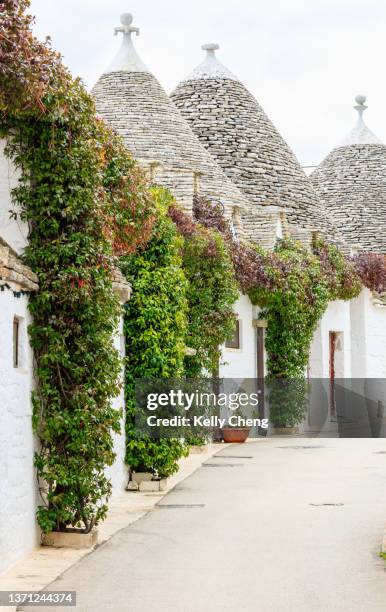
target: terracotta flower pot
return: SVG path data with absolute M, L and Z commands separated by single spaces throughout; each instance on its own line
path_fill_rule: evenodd
M 235 427 L 233 428 L 222 428 L 221 432 L 222 431 L 224 442 L 229 443 L 244 443 L 248 437 L 250 432 L 250 428 L 246 427 Z

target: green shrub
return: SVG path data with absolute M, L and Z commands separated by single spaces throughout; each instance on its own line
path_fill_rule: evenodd
M 7 0 L 1 6 L 0 69 L 0 136 L 8 140 L 6 152 L 20 170 L 20 183 L 13 193 L 13 198 L 29 228 L 29 244 L 25 253 L 25 261 L 39 277 L 39 291 L 30 298 L 30 311 L 33 317 L 29 332 L 34 353 L 36 388 L 33 394 L 33 425 L 40 443 L 35 459 L 43 502 L 37 513 L 38 522 L 44 532 L 77 527 L 87 532 L 105 516 L 111 486 L 104 469 L 114 461 L 112 432 L 119 432 L 121 411 L 113 409 L 110 399 L 119 393 L 118 377 L 122 364 L 113 343 L 120 313 L 120 306 L 113 292 L 114 247 L 119 246 L 119 252 L 133 252 L 139 243 L 144 243 L 150 230 L 154 211 L 152 199 L 145 186 L 145 181 L 119 139 L 95 115 L 94 104 L 81 82 L 72 78 L 48 43 L 40 43 L 31 33 L 32 18 L 23 14 L 30 2 Z
M 170 199 L 169 193 L 161 189 L 154 189 L 153 193 L 157 201 L 159 216 L 153 231 L 153 236 L 144 251 L 121 259 L 121 269 L 132 285 L 133 294 L 125 309 L 126 361 L 126 422 L 127 444 L 126 460 L 131 469 L 149 471 L 161 477 L 166 477 L 178 470 L 177 460 L 186 453 L 186 445 L 178 439 L 154 440 L 142 434 L 135 426 L 136 405 L 135 400 L 135 380 L 143 379 L 179 378 L 183 376 L 188 307 L 186 297 L 187 283 L 183 269 L 181 253 L 183 244 L 172 221 L 166 214 Z

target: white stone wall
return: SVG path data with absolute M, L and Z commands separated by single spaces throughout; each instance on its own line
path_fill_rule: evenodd
M 40 542 L 40 533 L 35 518 L 36 509 L 41 501 L 39 495 L 36 480 L 36 472 L 33 464 L 36 441 L 32 431 L 32 418 L 31 393 L 33 386 L 33 362 L 27 329 L 30 319 L 27 306 L 29 299 L 25 296 L 16 298 L 10 290 L 0 291 L 0 574 L 35 547 Z M 9 212 L 13 207 L 10 194 L 11 189 L 16 186 L 18 175 L 10 161 L 4 156 L 4 141 L 0 141 L 0 235 L 18 254 L 22 252 L 27 243 L 27 226 L 18 220 L 11 219 Z M 113 485 L 113 495 L 123 490 L 127 483 L 127 470 L 124 463 L 125 447 L 124 417 L 122 417 L 121 435 L 114 435 L 114 449 L 117 455 L 115 463 L 107 471 Z M 15 316 L 20 319 L 21 349 L 19 368 L 13 368 L 13 322 Z M 114 343 L 124 356 L 123 324 L 122 320 Z M 124 395 L 122 387 L 120 395 L 113 400 L 116 408 L 124 408 Z
M 367 398 L 366 405 L 368 411 L 376 421 L 383 416 L 383 436 L 386 436 L 386 391 L 385 387 L 386 373 L 386 307 L 375 305 L 372 294 L 368 289 L 364 289 L 358 297 L 351 301 L 352 346 L 353 344 L 352 361 L 353 377 L 358 379 L 356 386 L 358 392 L 363 394 Z
M 10 211 L 16 210 L 11 200 L 11 190 L 17 186 L 19 174 L 10 161 L 4 154 L 5 141 L 0 139 L 0 233 L 2 238 L 20 255 L 27 243 L 28 228 L 26 223 L 22 222 L 19 218 L 15 220 L 10 218 Z
M 352 378 L 364 378 L 367 374 L 367 348 L 366 325 L 366 303 L 369 298 L 365 291 L 362 291 L 360 295 L 350 302 L 351 333 L 352 337 Z
M 224 346 L 222 349 L 222 362 L 224 362 L 220 367 L 220 377 L 227 378 L 235 378 L 239 379 L 246 378 L 256 378 L 257 374 L 256 351 L 256 330 L 253 326 L 254 308 L 247 295 L 240 295 L 234 306 L 234 310 L 238 315 L 240 322 L 240 349 L 231 349 Z
M 30 322 L 30 318 L 27 307 L 28 300 L 26 296 L 15 298 L 12 292 L 6 289 L 0 293 L 0 336 L 1 340 L 0 361 L 0 522 L 0 574 L 40 543 L 40 532 L 35 519 L 36 508 L 41 501 L 38 492 L 35 469 L 33 463 L 34 453 L 37 443 L 32 431 L 32 416 L 31 393 L 33 387 L 32 352 L 29 345 L 27 327 Z M 113 484 L 113 496 L 122 491 L 128 483 L 127 468 L 124 462 L 125 452 L 125 430 L 123 413 L 121 424 L 121 435 L 114 434 L 114 449 L 116 453 L 116 462 L 105 471 Z M 19 320 L 20 342 L 20 368 L 13 368 L 13 322 L 15 315 Z M 124 355 L 123 320 L 121 319 L 119 330 L 115 339 L 115 347 Z M 117 409 L 124 408 L 123 386 L 120 395 L 112 401 Z
M 319 377 L 329 378 L 329 331 L 343 332 L 343 374 L 345 378 L 386 378 L 386 308 L 374 305 L 372 295 L 368 289 L 364 289 L 358 297 L 349 302 L 337 301 L 330 303 L 315 333 L 311 349 L 310 360 L 310 376 L 314 378 Z M 335 355 L 339 365 L 339 355 Z
M 16 298 L 7 288 L 0 293 L 0 478 L 0 574 L 38 544 L 39 535 L 35 520 L 35 512 L 38 500 L 35 472 L 33 464 L 34 448 L 34 440 L 31 417 L 32 409 L 30 397 L 33 384 L 32 369 L 32 356 L 27 334 L 27 326 L 30 320 L 27 308 L 27 296 Z M 20 344 L 20 368 L 13 368 L 13 321 L 15 316 L 19 318 Z
M 368 289 L 364 289 L 358 297 L 351 302 L 351 319 L 352 325 L 353 347 L 354 348 L 352 357 L 353 369 L 353 377 L 364 378 L 386 378 L 386 307 L 374 306 L 372 294 Z
M 332 419 L 330 403 L 330 385 L 329 381 L 330 371 L 330 332 L 338 332 L 338 339 L 335 349 L 335 378 L 351 378 L 351 335 L 350 312 L 350 303 L 338 300 L 330 303 L 315 332 L 311 347 L 309 363 L 309 376 L 312 380 L 310 386 L 310 407 L 305 420 L 300 426 L 300 432 L 317 431 L 321 435 L 338 436 L 338 426 L 335 418 Z
M 123 382 L 124 380 L 124 371 L 122 368 L 121 379 L 122 388 L 119 396 L 113 399 L 113 406 L 118 410 L 123 408 L 123 415 L 121 421 L 121 434 L 113 434 L 114 444 L 114 450 L 116 457 L 114 464 L 106 469 L 106 475 L 110 478 L 113 488 L 113 496 L 125 489 L 128 481 L 128 470 L 125 461 L 126 440 L 125 433 L 125 406 Z M 114 345 L 118 351 L 123 359 L 125 355 L 125 344 L 123 332 L 123 317 L 121 317 L 119 329 L 115 337 Z
M 309 374 L 311 378 L 329 378 L 329 331 L 342 333 L 342 340 L 337 347 L 335 356 L 336 366 L 336 377 L 343 378 L 349 378 L 352 376 L 351 363 L 351 336 L 350 313 L 350 303 L 339 300 L 330 303 L 324 315 L 318 324 L 311 347 L 309 365 Z
M 373 295 L 365 288 L 357 298 L 348 302 L 334 302 L 330 304 L 316 331 L 312 345 L 310 361 L 310 378 L 323 378 L 326 382 L 318 387 L 316 393 L 320 395 L 323 401 L 328 403 L 329 387 L 329 331 L 342 332 L 344 337 L 340 337 L 335 355 L 335 374 L 337 379 L 342 378 L 351 379 L 344 384 L 348 391 L 347 402 L 343 407 L 345 416 L 361 422 L 360 435 L 378 435 L 377 428 L 382 420 L 382 412 L 386 417 L 386 397 L 384 380 L 386 379 L 386 309 L 374 304 Z M 322 426 L 324 430 L 331 431 L 338 426 L 325 411 L 314 409 L 314 414 L 309 416 L 311 429 Z M 383 425 L 384 435 L 386 432 L 386 425 Z

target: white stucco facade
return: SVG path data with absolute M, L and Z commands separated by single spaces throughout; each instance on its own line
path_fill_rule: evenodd
M 339 337 L 336 349 L 336 370 L 335 374 L 337 378 L 386 378 L 386 307 L 377 304 L 375 298 L 368 289 L 363 289 L 358 297 L 348 302 L 338 301 L 330 303 L 315 332 L 310 355 L 310 366 L 309 373 L 311 378 L 329 378 L 329 332 L 338 332 Z
M 330 358 L 329 351 L 329 336 L 330 332 L 337 332 L 339 335 L 339 340 L 336 347 L 336 378 L 349 378 L 352 376 L 351 361 L 351 334 L 350 311 L 350 303 L 339 300 L 330 303 L 317 327 L 311 347 L 309 365 L 309 376 L 312 378 L 329 378 L 329 362 Z
M 386 307 L 382 305 L 368 289 L 363 289 L 359 296 L 349 302 L 336 301 L 329 305 L 315 333 L 311 349 L 309 368 L 309 375 L 311 380 L 312 408 L 308 413 L 308 424 L 303 424 L 302 429 L 338 432 L 338 423 L 334 409 L 334 403 L 331 398 L 331 362 L 330 333 L 335 331 L 336 337 L 334 355 L 334 370 L 333 375 L 337 385 L 334 391 L 334 395 L 340 414 L 341 424 L 345 421 L 354 428 L 358 425 L 356 432 L 352 431 L 352 435 L 360 437 L 378 435 L 385 429 L 383 418 L 386 413 Z
M 28 310 L 28 296 L 20 293 L 20 285 L 9 281 L 0 274 L 0 479 L 0 575 L 40 543 L 40 531 L 36 522 L 36 510 L 41 501 L 38 490 L 34 460 L 34 453 L 38 443 L 32 431 L 32 412 L 31 393 L 33 389 L 33 356 L 29 341 L 27 328 L 31 320 Z M 25 223 L 11 217 L 10 210 L 14 210 L 11 198 L 11 190 L 17 185 L 18 175 L 10 161 L 4 156 L 4 141 L 0 141 L 0 237 L 3 241 L 0 245 L 8 244 L 17 254 L 21 255 L 27 243 L 28 228 Z M 124 463 L 125 451 L 124 413 L 121 420 L 121 434 L 114 434 L 114 448 L 116 459 L 113 465 L 106 470 L 113 487 L 113 496 L 123 490 L 127 483 L 127 470 Z M 122 316 L 115 339 L 115 346 L 124 358 L 123 319 Z M 16 318 L 18 322 L 18 367 L 14 362 L 14 347 L 15 341 L 14 322 Z M 120 395 L 112 400 L 115 408 L 124 410 L 124 392 L 122 384 Z M 120 379 L 123 381 L 123 368 Z M 18 298 L 13 292 L 19 293 Z
M 386 378 L 386 307 L 376 303 L 376 299 L 368 289 L 364 289 L 356 299 L 351 301 L 350 306 L 353 345 L 352 358 L 352 376 L 356 378 Z
M 0 294 L 0 433 L 0 573 L 34 547 L 38 542 L 39 534 L 36 526 L 35 515 L 38 497 L 35 470 L 33 464 L 35 440 L 32 431 L 32 419 L 31 392 L 33 387 L 32 366 L 32 355 L 28 340 L 27 329 L 30 320 L 27 308 L 28 299 L 25 295 L 18 298 L 8 289 L 4 289 Z M 19 367 L 14 367 L 13 356 L 14 337 L 13 326 L 15 316 L 19 322 Z
M 121 433 L 117 434 L 113 433 L 114 449 L 116 456 L 114 464 L 106 469 L 106 473 L 111 482 L 113 488 L 112 495 L 114 496 L 121 492 L 126 488 L 128 480 L 128 470 L 125 461 L 126 444 L 125 427 L 125 407 L 124 388 L 123 384 L 124 378 L 124 370 L 123 366 L 120 378 L 121 389 L 119 395 L 112 400 L 114 409 L 123 411 L 121 419 Z M 125 353 L 125 345 L 123 329 L 123 317 L 121 317 L 118 330 L 114 340 L 115 347 L 119 352 L 122 359 L 124 359 Z
M 252 378 L 256 378 L 257 366 L 256 335 L 256 331 L 253 325 L 253 320 L 255 316 L 254 308 L 248 296 L 241 294 L 234 306 L 234 310 L 238 317 L 240 328 L 240 349 L 232 348 L 222 347 L 222 356 L 219 374 L 221 378 L 233 378 L 237 379 Z
M 41 501 L 38 490 L 34 462 L 34 453 L 38 443 L 32 431 L 32 414 L 31 393 L 33 389 L 32 352 L 29 344 L 27 328 L 31 320 L 28 311 L 28 296 L 15 297 L 12 290 L 19 290 L 16 286 L 0 292 L 0 336 L 1 340 L 0 361 L 0 538 L 0 575 L 21 557 L 31 551 L 40 541 L 40 532 L 35 519 L 37 507 Z M 123 491 L 127 484 L 127 468 L 124 462 L 125 453 L 124 392 L 122 384 L 120 394 L 113 401 L 113 406 L 117 409 L 123 409 L 120 434 L 113 434 L 116 457 L 114 464 L 106 469 L 106 473 L 111 481 L 113 489 L 113 496 Z M 14 342 L 13 323 L 16 316 L 19 323 L 19 367 L 14 367 Z M 119 329 L 115 339 L 115 347 L 124 355 L 123 322 L 121 317 Z M 120 379 L 123 381 L 123 368 Z
M 27 244 L 28 228 L 26 223 L 21 221 L 20 218 L 15 219 L 11 218 L 10 211 L 16 210 L 11 198 L 11 190 L 17 186 L 19 173 L 9 159 L 4 156 L 4 149 L 6 144 L 4 140 L 0 140 L 0 235 L 19 255 Z

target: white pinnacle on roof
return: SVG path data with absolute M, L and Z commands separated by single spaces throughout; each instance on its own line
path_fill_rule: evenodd
M 316 193 L 293 153 L 255 98 L 234 75 L 218 61 L 214 54 L 216 45 L 203 45 L 208 54 L 206 60 L 178 85 L 171 95 L 172 100 L 182 115 L 187 120 L 200 141 L 217 161 L 227 176 L 244 194 L 248 201 L 248 214 L 258 207 L 275 205 L 287 210 L 289 223 L 307 228 L 319 229 L 329 236 L 337 236 L 336 230 L 321 208 Z M 247 221 L 244 214 L 243 221 Z
M 132 33 L 134 33 L 138 36 L 140 32 L 139 28 L 132 27 L 133 16 L 129 13 L 123 13 L 120 18 L 121 24 L 123 25 L 114 28 L 115 35 L 122 32 L 123 38 L 121 48 L 113 61 L 105 71 L 105 73 L 109 73 L 118 71 L 133 72 L 150 72 L 138 55 L 134 47 L 132 40 Z
M 331 216 L 345 238 L 352 245 L 358 245 L 361 250 L 386 253 L 386 147 L 364 124 L 362 115 L 365 109 L 366 96 L 356 96 L 356 106 L 359 116 L 357 125 L 346 140 L 332 150 L 312 173 L 310 179 L 327 214 Z
M 214 52 L 220 48 L 218 44 L 209 43 L 201 46 L 202 50 L 206 51 L 206 59 L 194 69 L 184 80 L 185 81 L 204 79 L 223 78 L 238 81 L 239 79 L 219 61 Z
M 373 132 L 368 128 L 363 119 L 363 113 L 368 108 L 365 104 L 366 100 L 366 96 L 362 95 L 357 95 L 355 99 L 356 104 L 353 108 L 358 111 L 358 118 L 357 123 L 353 130 L 350 133 L 336 148 L 358 144 L 383 144 Z
M 247 207 L 246 198 L 225 174 L 219 165 L 194 134 L 189 125 L 175 107 L 160 84 L 139 58 L 133 47 L 131 39 L 132 32 L 138 34 L 138 29 L 131 26 L 133 17 L 129 14 L 124 14 L 121 18 L 122 27 L 115 28 L 115 33 L 122 33 L 124 38 L 121 50 L 111 65 L 98 80 L 92 91 L 98 114 L 120 134 L 135 159 L 139 161 L 148 172 L 152 182 L 169 188 L 181 204 L 187 208 L 192 204 L 193 194 L 199 193 L 212 201 L 218 201 L 222 203 L 228 216 Z

